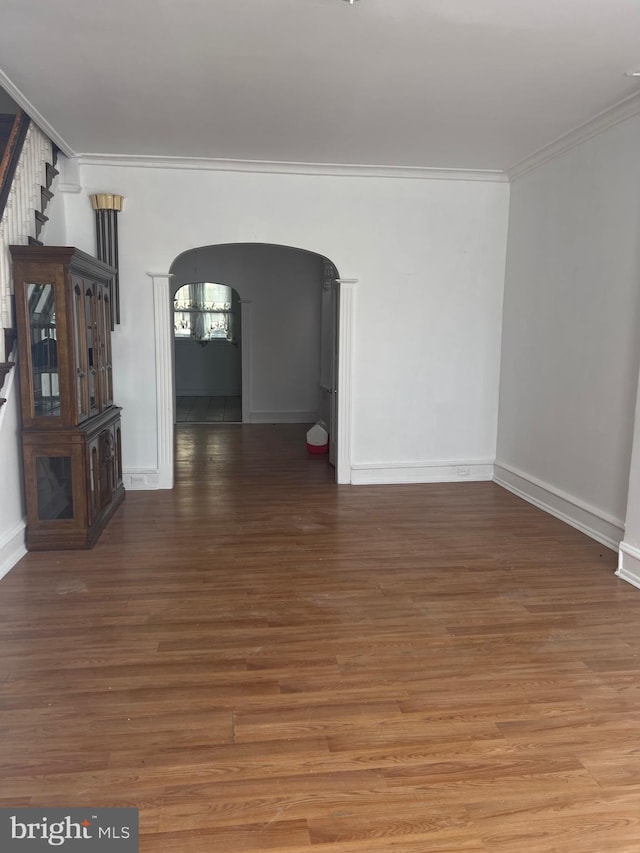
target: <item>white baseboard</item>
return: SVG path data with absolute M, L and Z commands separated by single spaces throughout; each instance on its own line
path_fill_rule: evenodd
M 294 411 L 290 412 L 285 411 L 276 412 L 250 411 L 249 416 L 249 422 L 254 424 L 279 423 L 288 423 L 311 424 L 316 422 L 319 416 L 317 410 L 310 412 L 298 412 Z
M 388 463 L 352 464 L 351 469 L 351 483 L 355 485 L 364 484 L 404 484 L 472 481 L 489 481 L 493 479 L 493 460 L 475 461 L 461 461 L 453 461 L 426 463 L 422 462 L 406 463 Z
M 640 589 L 640 550 L 622 541 L 619 547 L 619 560 L 616 575 L 634 586 Z
M 510 466 L 496 462 L 494 469 L 494 481 L 499 485 L 589 536 L 612 550 L 617 551 L 624 534 L 624 522 L 543 481 Z
M 123 472 L 123 482 L 126 490 L 130 491 L 141 490 L 156 490 L 161 488 L 160 483 L 159 473 L 157 469 L 125 469 Z
M 4 577 L 17 563 L 27 552 L 25 545 L 25 533 L 26 525 L 24 521 L 20 521 L 9 530 L 5 532 L 0 540 L 0 579 Z

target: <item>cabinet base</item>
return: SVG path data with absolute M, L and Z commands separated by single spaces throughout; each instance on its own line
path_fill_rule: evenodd
M 119 486 L 114 495 L 112 500 L 104 512 L 91 527 L 85 530 L 77 530 L 53 529 L 56 522 L 52 522 L 52 530 L 32 530 L 27 524 L 25 548 L 30 551 L 44 551 L 89 549 L 93 547 L 116 510 L 125 499 L 125 490 L 123 486 Z M 59 525 L 65 522 L 58 522 Z

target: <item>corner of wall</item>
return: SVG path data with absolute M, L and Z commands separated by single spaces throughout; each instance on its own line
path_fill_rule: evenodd
M 616 576 L 636 587 L 640 589 L 640 550 L 622 541 L 619 547 L 619 558 Z
M 27 552 L 25 545 L 25 535 L 26 525 L 24 520 L 15 525 L 0 536 L 0 579 L 4 577 L 19 561 Z
M 494 482 L 521 498 L 573 527 L 616 552 L 624 532 L 624 522 L 605 513 L 595 507 L 589 505 L 551 485 L 505 463 L 496 461 L 494 472 Z
M 20 465 L 21 451 L 19 433 L 19 428 L 17 366 L 9 374 L 2 389 L 2 395 L 6 398 L 6 402 L 0 409 L 0 467 L 3 473 L 3 489 L 0 502 L 0 578 L 7 574 L 26 553 L 25 542 L 25 532 L 26 526 L 23 515 L 22 490 L 22 481 Z

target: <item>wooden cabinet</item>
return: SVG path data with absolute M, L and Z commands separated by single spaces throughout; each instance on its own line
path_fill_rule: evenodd
M 70 247 L 36 247 L 12 246 L 11 250 L 16 304 L 23 427 L 22 431 L 27 512 L 27 545 L 28 549 L 90 548 L 125 495 L 122 480 L 120 410 L 113 402 L 110 287 L 115 270 L 85 253 Z

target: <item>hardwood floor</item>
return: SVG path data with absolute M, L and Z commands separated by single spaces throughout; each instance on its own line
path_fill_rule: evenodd
M 274 853 L 638 853 L 640 841 L 640 591 L 614 578 L 615 554 L 491 483 L 336 487 L 325 459 L 307 456 L 301 426 L 224 426 L 179 428 L 176 489 L 171 492 L 131 492 L 92 552 L 30 553 L 0 584 L 0 806 L 139 806 L 142 853 Z
M 242 422 L 242 400 L 240 396 L 225 397 L 221 396 L 177 396 L 176 401 L 176 420 L 177 424 L 188 423 L 212 423 L 216 422 L 237 423 Z

